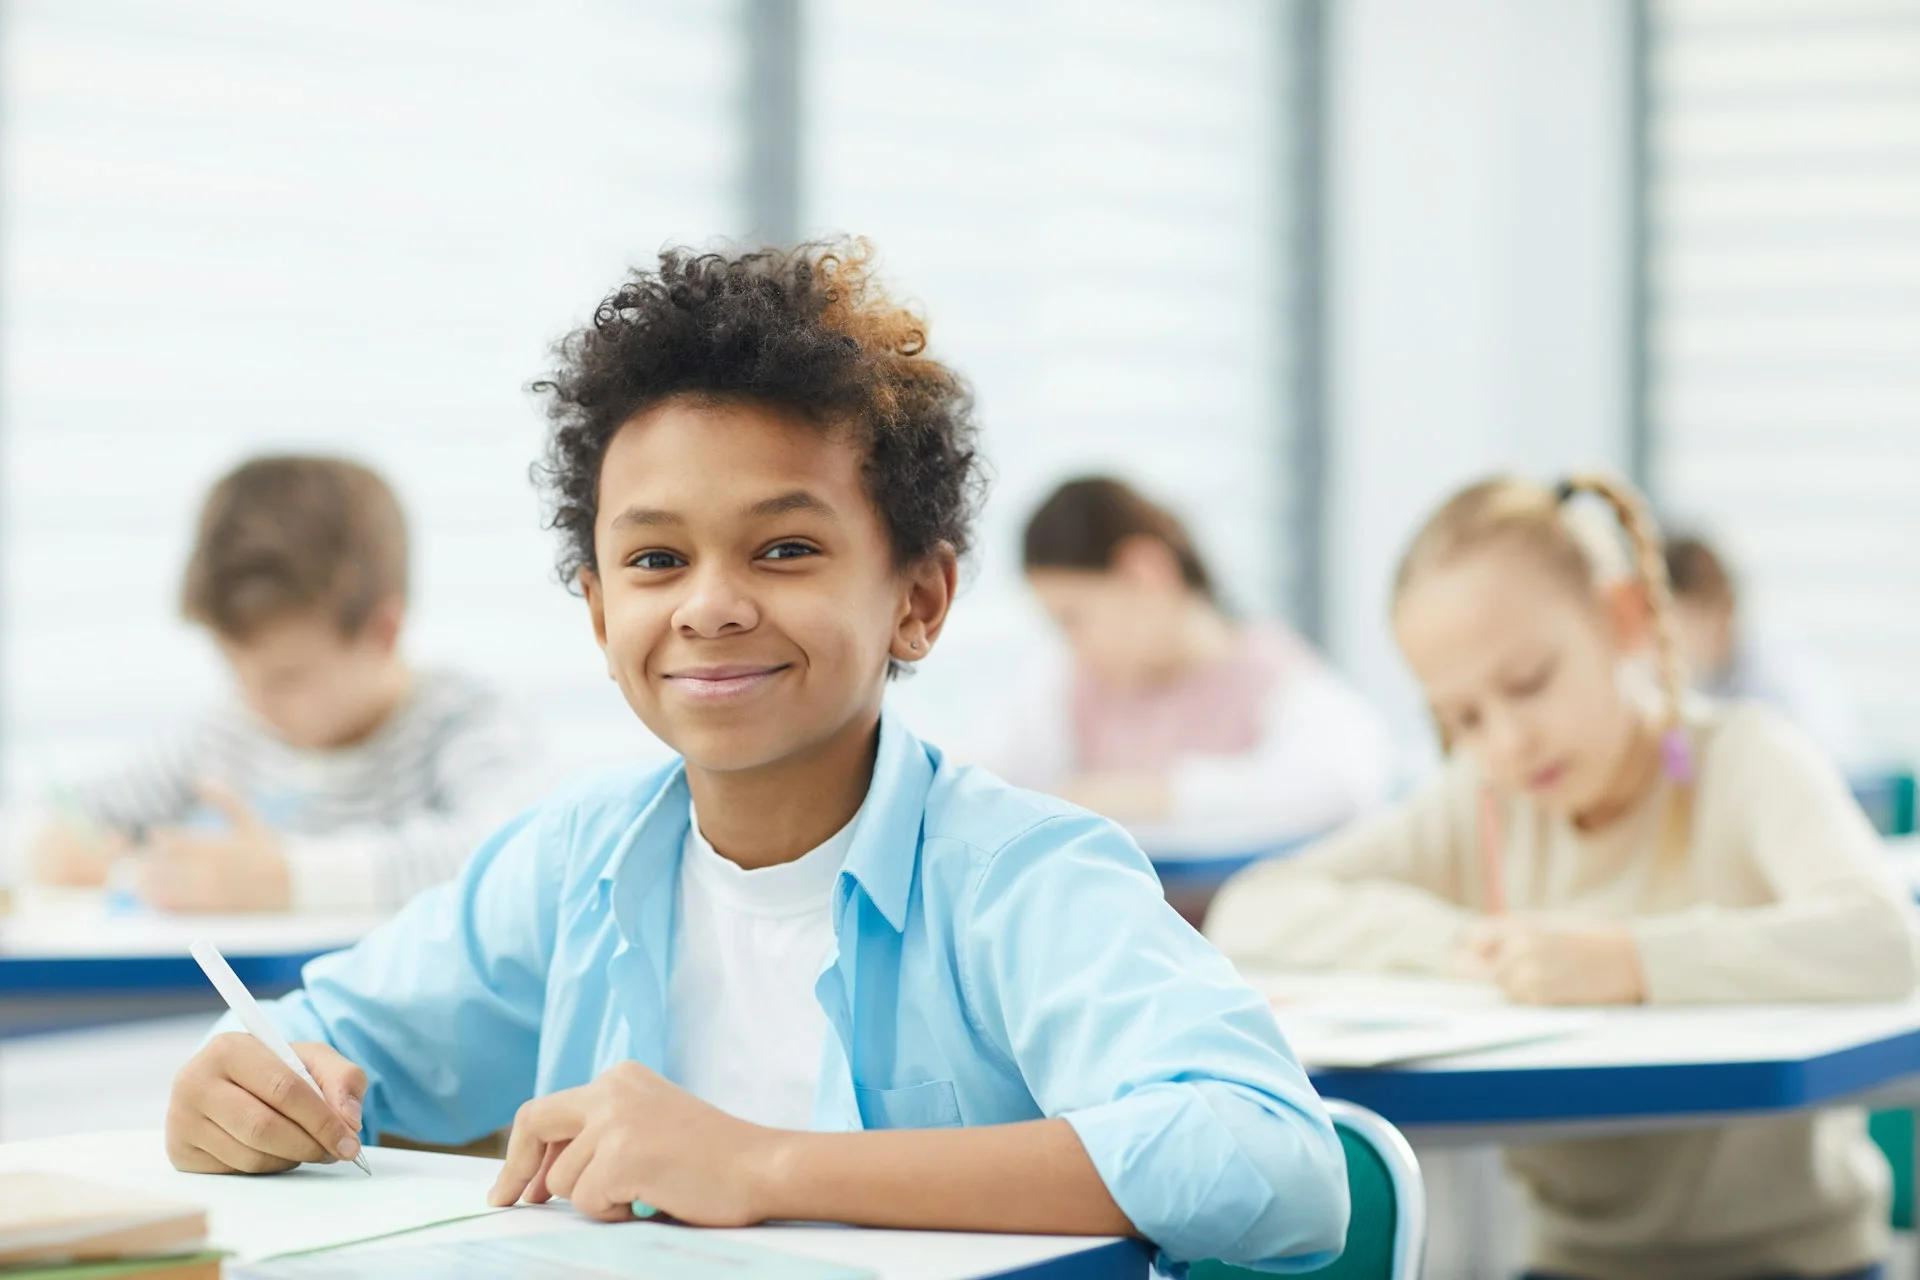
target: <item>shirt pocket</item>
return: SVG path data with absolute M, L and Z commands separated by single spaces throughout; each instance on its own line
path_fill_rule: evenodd
M 864 1128 L 871 1130 L 961 1127 L 963 1123 L 954 1084 L 951 1080 L 934 1080 L 928 1082 L 899 1088 L 883 1089 L 856 1085 L 854 1089 Z

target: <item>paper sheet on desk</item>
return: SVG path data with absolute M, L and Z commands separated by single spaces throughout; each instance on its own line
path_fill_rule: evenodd
M 1567 1036 L 1593 1025 L 1598 1016 L 1592 1012 L 1511 1008 L 1439 1008 L 1312 999 L 1297 1000 L 1280 997 L 1273 1001 L 1276 1018 L 1299 1059 L 1310 1068 L 1370 1068 L 1390 1066 Z
M 184 1174 L 170 1166 L 159 1131 L 96 1134 L 13 1144 L 0 1151 L 0 1171 L 44 1170 L 149 1192 L 209 1209 L 209 1247 L 227 1251 L 239 1262 L 334 1247 L 499 1211 L 486 1204 L 486 1195 L 499 1171 L 498 1161 L 377 1148 L 366 1151 L 375 1176 L 369 1177 L 350 1164 L 302 1167 L 279 1175 L 261 1177 Z

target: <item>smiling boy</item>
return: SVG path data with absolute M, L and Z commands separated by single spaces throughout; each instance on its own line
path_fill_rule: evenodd
M 357 1151 L 355 1128 L 457 1143 L 514 1122 L 495 1203 L 563 1196 L 592 1216 L 622 1220 L 636 1199 L 697 1225 L 800 1219 L 901 1227 L 1143 1235 L 1176 1261 L 1205 1257 L 1311 1265 L 1340 1247 L 1347 1211 L 1342 1155 L 1322 1109 L 1259 996 L 1167 907 L 1141 853 L 1108 821 L 949 763 L 882 708 L 889 675 L 927 656 L 943 631 L 981 484 L 966 386 L 925 352 L 923 325 L 878 289 L 859 245 L 731 256 L 670 253 L 622 286 L 560 350 L 562 370 L 543 384 L 555 424 L 546 470 L 566 575 L 581 587 L 610 673 L 636 714 L 682 758 L 666 770 L 617 772 L 571 789 L 517 820 L 480 850 L 459 882 L 424 898 L 356 949 L 309 965 L 305 988 L 273 1009 L 345 1123 L 246 1036 L 216 1036 L 178 1077 L 167 1127 L 171 1159 L 189 1171 L 265 1171 Z

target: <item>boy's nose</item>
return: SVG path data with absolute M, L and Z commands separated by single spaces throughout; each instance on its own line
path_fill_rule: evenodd
M 731 575 L 719 570 L 691 575 L 689 592 L 676 610 L 673 622 L 682 633 L 709 638 L 750 629 L 758 623 L 757 609 L 751 597 Z

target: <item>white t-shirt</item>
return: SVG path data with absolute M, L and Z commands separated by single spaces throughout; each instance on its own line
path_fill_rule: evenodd
M 827 1023 L 814 986 L 834 943 L 831 903 L 832 887 L 851 845 L 856 817 L 826 842 L 791 863 L 747 871 L 720 855 L 700 833 L 697 813 L 691 815 L 678 886 L 678 924 L 668 995 L 667 1078 L 710 1104 L 752 1123 L 788 1129 L 809 1129 Z

